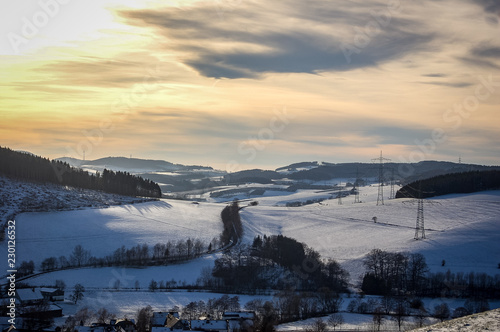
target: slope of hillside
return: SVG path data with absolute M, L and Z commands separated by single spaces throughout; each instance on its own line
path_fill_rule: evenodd
M 356 281 L 364 271 L 363 258 L 371 249 L 378 248 L 389 251 L 400 251 L 419 252 L 425 255 L 432 271 L 468 272 L 472 270 L 493 275 L 500 272 L 498 267 L 500 252 L 500 191 L 485 192 L 477 194 L 442 197 L 433 204 L 427 203 L 424 210 L 427 240 L 414 240 L 417 206 L 406 199 L 386 200 L 385 205 L 376 206 L 377 187 L 361 187 L 361 199 L 367 203 L 352 204 L 352 197 L 346 198 L 343 205 L 338 205 L 336 200 L 330 200 L 322 203 L 293 208 L 266 206 L 261 205 L 244 209 L 241 213 L 245 231 L 245 241 L 250 243 L 255 235 L 281 234 L 298 239 L 319 251 L 322 256 L 336 259 L 351 273 L 352 281 Z M 373 222 L 373 217 L 377 217 L 377 222 Z M 444 259 L 445 267 L 441 266 Z
M 17 262 L 33 260 L 38 267 L 40 262 L 46 258 L 64 255 L 69 256 L 76 245 L 80 244 L 94 256 L 103 258 L 122 246 L 129 248 L 139 244 L 146 244 L 153 246 L 158 243 L 185 241 L 189 237 L 193 239 L 201 239 L 208 244 L 214 237 L 218 237 L 222 231 L 222 224 L 220 220 L 220 213 L 223 206 L 212 204 L 192 204 L 191 202 L 163 200 L 132 205 L 115 206 L 105 209 L 88 209 L 74 211 L 22 213 L 16 218 L 16 244 Z M 2 243 L 0 251 L 6 258 L 6 243 Z M 7 262 L 2 261 L 2 270 Z
M 459 318 L 418 329 L 412 330 L 412 332 L 452 332 L 456 331 L 465 332 L 488 331 L 500 331 L 500 309 L 499 309 L 489 311 Z
M 153 200 L 126 196 L 85 189 L 81 189 L 49 183 L 44 184 L 22 181 L 0 176 L 0 223 L 13 219 L 18 214 L 23 212 L 40 211 L 55 211 L 80 209 L 85 207 L 102 208 L 113 205 L 137 203 Z
M 352 197 L 345 198 L 343 205 L 338 205 L 336 200 L 329 200 L 322 203 L 293 208 L 271 206 L 272 200 L 279 202 L 283 197 L 267 197 L 269 205 L 261 205 L 244 208 L 241 213 L 245 233 L 243 243 L 251 243 L 255 235 L 282 234 L 296 239 L 319 251 L 323 257 L 337 259 L 351 274 L 351 283 L 356 284 L 364 271 L 363 258 L 371 250 L 377 248 L 389 251 L 419 252 L 425 255 L 431 271 L 474 272 L 485 272 L 491 275 L 499 273 L 498 267 L 500 252 L 500 190 L 466 195 L 444 196 L 425 206 L 425 221 L 427 240 L 414 240 L 417 207 L 406 200 L 387 200 L 384 206 L 376 206 L 377 187 L 362 187 L 361 198 L 367 203 L 352 204 Z M 68 254 L 76 244 L 81 244 L 97 256 L 111 253 L 115 249 L 123 245 L 127 247 L 144 243 L 153 245 L 158 242 L 175 241 L 189 237 L 202 239 L 208 241 L 219 235 L 222 229 L 220 214 L 224 204 L 207 203 L 197 204 L 181 201 L 162 200 L 158 202 L 144 203 L 139 205 L 52 213 L 24 213 L 18 218 L 19 236 L 18 248 L 20 260 L 32 259 L 38 263 L 44 258 Z M 198 277 L 200 269 L 188 268 Z M 377 224 L 372 220 L 377 216 Z
M 123 171 L 131 173 L 158 172 L 156 171 L 176 171 L 198 169 L 207 170 L 212 170 L 212 167 L 200 166 L 189 166 L 177 164 L 162 160 L 157 160 L 121 157 L 109 157 L 92 160 L 83 160 L 65 157 L 55 159 L 66 162 L 72 166 L 81 168 L 90 171 L 99 171 L 101 172 L 105 169 L 116 171 Z

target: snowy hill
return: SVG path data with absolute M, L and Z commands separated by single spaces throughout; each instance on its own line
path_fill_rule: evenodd
M 322 256 L 336 259 L 349 271 L 354 282 L 364 272 L 363 257 L 371 250 L 376 248 L 396 252 L 406 251 L 423 253 L 432 271 L 468 272 L 472 270 L 492 274 L 498 273 L 498 258 L 500 254 L 500 191 L 493 191 L 467 195 L 443 196 L 436 200 L 437 204 L 426 204 L 424 213 L 427 240 L 414 240 L 417 204 L 408 204 L 409 199 L 386 200 L 384 205 L 376 206 L 377 187 L 361 187 L 361 200 L 367 203 L 353 204 L 353 197 L 344 198 L 343 205 L 338 205 L 337 200 L 330 200 L 322 203 L 293 208 L 260 205 L 244 209 L 241 213 L 244 226 L 246 227 L 245 240 L 249 242 L 255 235 L 280 234 L 295 238 L 319 251 Z M 445 267 L 441 266 L 443 258 L 446 262 Z M 373 217 L 377 217 L 377 223 L 373 222 Z
M 274 205 L 283 201 L 283 196 L 269 196 L 262 199 L 263 204 L 244 208 L 241 212 L 244 229 L 244 243 L 250 243 L 256 235 L 283 234 L 305 243 L 319 252 L 324 257 L 337 259 L 351 274 L 351 283 L 356 284 L 360 275 L 364 272 L 363 258 L 371 250 L 377 248 L 389 251 L 418 252 L 424 254 L 432 271 L 483 272 L 493 275 L 498 273 L 498 258 L 500 254 L 500 190 L 466 195 L 444 196 L 425 206 L 425 223 L 427 239 L 414 241 L 416 213 L 416 205 L 405 203 L 409 200 L 387 200 L 384 206 L 376 206 L 377 187 L 362 187 L 361 198 L 366 203 L 352 204 L 352 197 L 345 198 L 342 206 L 335 200 L 328 200 L 321 203 L 291 208 Z M 23 213 L 18 218 L 18 250 L 19 260 L 32 259 L 37 263 L 48 257 L 68 253 L 77 244 L 81 244 L 98 257 L 109 253 L 123 245 L 127 247 L 144 243 L 151 245 L 161 242 L 183 240 L 190 237 L 209 241 L 221 233 L 220 212 L 225 204 L 209 203 L 193 204 L 189 202 L 172 200 L 162 200 L 130 206 L 117 206 L 106 209 L 88 209 L 77 211 L 38 213 Z M 313 191 L 302 191 L 298 196 L 319 195 Z M 191 272 L 198 277 L 200 269 L 195 269 Z M 377 223 L 372 222 L 376 215 Z M 444 259 L 446 264 L 441 266 Z
M 18 262 L 33 260 L 37 267 L 46 258 L 64 255 L 68 256 L 76 245 L 80 244 L 94 256 L 99 258 L 109 255 L 122 246 L 129 248 L 138 245 L 147 244 L 151 246 L 169 241 L 185 240 L 189 237 L 193 239 L 199 239 L 209 243 L 214 237 L 218 237 L 222 231 L 222 225 L 220 218 L 221 206 L 213 204 L 194 204 L 182 201 L 163 201 L 158 201 L 131 205 L 115 206 L 104 209 L 96 209 L 88 208 L 81 210 L 56 212 L 24 213 L 18 216 L 16 220 L 17 248 L 16 249 Z M 0 252 L 7 254 L 5 243 L 2 243 Z
M 384 206 L 376 206 L 378 188 L 374 186 L 361 187 L 360 199 L 365 203 L 353 204 L 353 196 L 344 197 L 342 206 L 329 191 L 301 190 L 296 192 L 268 191 L 254 200 L 259 201 L 259 205 L 246 207 L 240 211 L 244 229 L 243 243 L 251 243 L 255 235 L 282 234 L 296 239 L 319 251 L 323 258 L 334 258 L 351 273 L 351 284 L 355 287 L 364 271 L 363 258 L 373 248 L 391 251 L 419 252 L 425 255 L 431 271 L 444 273 L 449 269 L 453 272 L 485 272 L 491 275 L 498 274 L 498 258 L 500 254 L 500 190 L 463 195 L 451 195 L 434 198 L 434 204 L 425 204 L 425 221 L 427 240 L 413 240 L 417 206 L 404 199 L 392 200 L 386 199 Z M 33 259 L 38 270 L 41 260 L 51 256 L 69 255 L 75 245 L 80 244 L 97 257 L 107 255 L 123 245 L 127 247 L 145 243 L 151 246 L 159 242 L 184 240 L 188 237 L 208 241 L 220 235 L 222 228 L 220 213 L 226 203 L 198 203 L 164 199 L 157 201 L 131 205 L 114 206 L 104 209 L 89 208 L 74 211 L 22 213 L 17 219 L 17 252 L 19 261 Z M 210 268 L 219 254 L 212 254 L 181 264 L 136 268 L 109 267 L 103 268 L 85 268 L 59 271 L 43 274 L 24 281 L 34 286 L 51 286 L 58 280 L 64 280 L 70 289 L 78 282 L 87 288 L 85 300 L 80 305 L 90 305 L 96 309 L 105 306 L 114 308 L 116 312 L 131 315 L 139 308 L 148 304 L 158 309 L 166 309 L 166 304 L 185 305 L 183 301 L 216 296 L 199 293 L 166 292 L 150 293 L 146 287 L 153 278 L 157 281 L 175 281 L 178 285 L 195 283 L 204 268 Z M 297 207 L 285 207 L 286 202 L 319 198 L 327 198 L 323 202 Z M 6 241 L 0 243 L 0 254 L 6 255 Z M 65 304 L 65 312 L 74 312 L 77 306 Z M 120 280 L 120 288 L 115 290 L 116 280 Z M 135 292 L 135 281 L 139 284 L 140 290 Z M 6 270 L 5 261 L 0 264 L 0 268 Z M 462 299 L 455 306 L 463 305 Z M 241 207 L 248 204 L 243 200 Z M 372 220 L 377 216 L 377 224 Z M 433 309 L 434 302 L 428 305 Z
M 177 164 L 162 160 L 154 160 L 134 158 L 118 157 L 109 157 L 86 161 L 78 159 L 66 157 L 62 157 L 55 160 L 66 162 L 72 166 L 81 168 L 90 171 L 97 171 L 101 172 L 105 169 L 116 171 L 123 171 L 131 173 L 163 172 L 179 171 L 184 170 L 189 170 L 194 168 L 199 169 L 212 169 L 211 167 L 195 166 L 188 166 Z
M 151 199 L 137 198 L 84 189 L 80 189 L 48 183 L 47 184 L 27 182 L 4 177 L 0 176 L 0 225 L 8 220 L 13 219 L 18 214 L 23 212 L 38 211 L 56 211 L 80 209 L 85 207 L 102 208 L 114 205 L 148 201 Z
M 418 329 L 412 330 L 412 332 L 452 332 L 457 331 L 464 332 L 487 331 L 500 331 L 500 309 L 499 309 L 489 311 L 459 318 Z

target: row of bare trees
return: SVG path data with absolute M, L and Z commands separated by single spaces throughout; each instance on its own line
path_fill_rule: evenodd
M 69 268 L 90 266 L 94 267 L 115 266 L 134 266 L 159 265 L 166 264 L 170 262 L 187 260 L 195 258 L 219 248 L 221 241 L 215 237 L 209 244 L 199 239 L 194 239 L 188 238 L 187 240 L 169 241 L 166 243 L 159 243 L 151 247 L 146 244 L 139 245 L 129 248 L 123 246 L 117 249 L 110 255 L 100 258 L 93 256 L 90 251 L 86 249 L 81 245 L 76 245 L 69 257 L 64 256 L 47 258 L 42 261 L 40 267 L 41 271 L 45 272 Z M 34 272 L 34 265 L 28 262 L 22 262 L 23 270 L 29 274 Z
M 424 255 L 417 253 L 397 253 L 374 249 L 366 257 L 364 263 L 367 271 L 363 278 L 362 289 L 366 294 L 381 295 L 391 295 L 410 294 L 418 296 L 441 297 L 494 298 L 500 298 L 500 275 L 490 276 L 484 273 L 466 273 L 460 272 L 456 273 L 446 272 L 430 273 Z

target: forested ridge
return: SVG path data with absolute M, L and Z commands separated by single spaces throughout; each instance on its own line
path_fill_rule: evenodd
M 474 171 L 442 175 L 433 177 L 423 180 L 416 181 L 405 185 L 396 193 L 396 198 L 426 198 L 455 193 L 469 193 L 486 190 L 499 189 L 500 187 L 500 170 L 490 170 L 488 171 Z
M 52 183 L 86 189 L 99 190 L 110 193 L 131 196 L 161 197 L 161 189 L 155 182 L 132 175 L 127 172 L 116 172 L 105 169 L 101 175 L 99 172 L 92 174 L 83 170 L 75 168 L 64 162 L 52 160 L 26 153 L 14 151 L 8 148 L 0 147 L 0 175 L 4 175 L 10 177 L 31 182 Z

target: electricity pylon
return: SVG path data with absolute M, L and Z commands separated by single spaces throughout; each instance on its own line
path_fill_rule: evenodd
M 418 200 L 417 217 L 416 223 L 415 234 L 414 239 L 417 240 L 419 239 L 419 234 L 421 239 L 425 239 L 424 216 L 424 202 L 421 196 Z
M 394 199 L 395 197 L 395 183 L 394 172 L 394 168 L 392 168 L 391 183 L 390 195 L 389 197 L 390 199 Z
M 338 186 L 338 205 L 342 205 L 342 192 L 341 181 L 340 184 Z
M 354 203 L 360 203 L 359 194 L 359 187 L 360 183 L 359 178 L 359 168 L 357 168 L 356 174 L 356 178 L 354 182 L 354 186 L 352 190 L 354 191 Z
M 407 202 L 409 203 L 413 203 L 417 202 L 417 217 L 416 222 L 414 239 L 417 240 L 422 239 L 426 239 L 424 223 L 424 203 L 432 204 L 439 203 L 435 201 L 424 201 L 423 196 L 424 191 L 422 191 L 421 186 L 421 182 L 419 182 L 419 189 L 415 189 L 407 184 L 408 187 L 417 193 L 417 198 Z M 427 193 L 433 193 L 431 192 L 424 192 Z
M 390 161 L 390 159 L 384 158 L 382 155 L 382 151 L 380 152 L 380 156 L 381 157 L 372 159 L 372 161 L 379 161 L 380 166 L 379 167 L 379 184 L 377 202 L 377 206 L 380 205 L 384 205 L 383 190 L 384 182 L 384 178 L 383 173 L 384 169 L 383 167 L 384 161 Z

